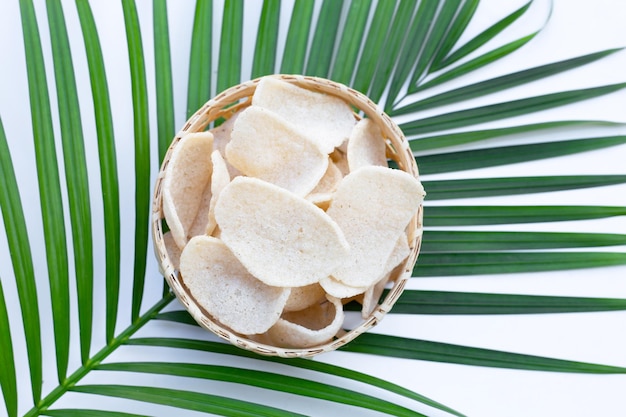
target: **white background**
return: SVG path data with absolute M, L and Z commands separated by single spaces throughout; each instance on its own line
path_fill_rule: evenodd
M 395 382 L 474 417 L 529 416 L 597 416 L 616 417 L 626 415 L 626 375 L 585 375 L 504 370 L 332 352 L 315 359 L 350 367 Z M 388 316 L 375 331 L 381 333 L 626 367 L 626 312 L 521 316 Z M 4 1 L 0 8 L 0 111 L 20 187 L 38 280 L 44 355 L 44 394 L 57 385 L 43 242 L 34 159 L 26 73 L 18 4 Z M 445 86 L 441 90 L 538 65 L 614 47 L 626 46 L 626 3 L 622 0 L 556 0 L 550 22 L 533 41 L 506 59 Z M 92 5 L 102 44 L 113 109 L 119 176 L 123 181 L 121 192 L 123 278 L 132 272 L 134 209 L 133 169 L 132 110 L 122 11 L 119 2 L 94 1 Z M 609 297 L 626 298 L 626 266 L 562 272 L 446 278 L 412 279 L 409 288 L 509 293 Z M 234 385 L 154 376 L 131 379 L 128 375 L 102 372 L 90 375 L 82 383 L 132 383 L 176 387 L 233 396 L 312 415 L 377 415 L 371 412 Z M 626 145 L 579 155 L 475 171 L 434 176 L 427 179 L 487 176 L 626 174 Z M 626 81 L 626 51 L 621 51 L 594 64 L 502 93 L 449 107 L 445 111 L 577 88 L 583 88 Z M 176 127 L 184 123 L 189 46 L 194 4 L 189 1 L 168 3 L 175 91 Z M 492 124 L 498 126 L 545 121 L 582 119 L 626 122 L 626 89 L 607 96 L 565 107 Z M 444 204 L 589 204 L 626 206 L 626 185 L 514 197 L 448 201 Z M 90 167 L 97 167 L 93 113 L 82 39 L 73 2 L 65 0 L 64 5 L 75 66 Z M 18 304 L 4 231 L 0 235 L 0 275 L 8 304 L 18 365 L 21 413 L 29 409 L 29 383 Z M 320 376 L 280 366 L 207 354 L 169 350 L 123 348 L 109 360 L 165 360 L 231 364 L 314 378 Z M 97 168 L 90 171 L 94 223 L 96 285 L 94 311 L 103 311 L 103 237 Z M 610 219 L 491 228 L 502 230 L 552 230 L 626 233 L 626 219 L 619 217 Z M 111 409 L 155 415 L 171 415 L 174 411 L 129 401 L 69 394 L 54 407 L 92 407 L 105 401 Z M 482 2 L 464 40 L 484 29 L 525 2 L 490 0 Z M 539 29 L 547 16 L 547 1 L 536 1 L 523 19 L 486 48 L 490 49 Z M 141 0 L 137 3 L 144 41 L 151 110 L 154 106 L 151 2 Z M 624 126 L 612 128 L 587 128 L 555 134 L 516 138 L 506 143 L 626 134 Z M 153 322 L 138 335 L 216 338 L 191 328 Z M 54 115 L 56 106 L 45 4 L 36 1 Z M 249 1 L 245 25 L 248 35 L 244 43 L 244 80 L 248 77 L 256 28 L 255 6 L 261 3 Z M 161 284 L 155 261 L 150 256 L 144 308 L 150 307 L 159 296 Z M 130 308 L 130 281 L 123 281 L 118 332 L 127 327 Z M 414 408 L 414 403 L 367 387 L 341 382 L 344 387 L 376 395 Z M 103 345 L 103 317 L 96 314 L 92 355 Z M 79 367 L 77 347 L 73 347 L 69 370 Z M 218 26 L 222 10 L 217 0 L 213 18 Z M 416 410 L 435 416 L 444 415 L 420 406 Z M 287 17 L 293 2 L 282 2 Z M 156 132 L 156 120 L 151 115 L 151 132 Z M 58 122 L 54 119 L 55 134 L 59 142 Z M 175 415 L 194 415 L 198 413 L 176 411 Z M 77 322 L 72 322 L 73 338 L 77 333 Z M 625 251 L 625 247 L 603 249 Z M 336 383 L 333 377 L 320 380 Z

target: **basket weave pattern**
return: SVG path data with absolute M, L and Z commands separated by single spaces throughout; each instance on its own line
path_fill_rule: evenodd
M 411 274 L 419 253 L 422 236 L 423 206 L 420 207 L 406 229 L 410 250 L 410 254 L 400 267 L 396 268 L 390 280 L 394 284 L 385 298 L 359 326 L 340 335 L 336 339 L 312 348 L 283 348 L 259 343 L 245 336 L 236 333 L 222 325 L 197 304 L 184 284 L 184 280 L 169 258 L 163 238 L 163 228 L 164 216 L 162 208 L 162 186 L 166 169 L 173 150 L 183 136 L 192 132 L 204 131 L 210 123 L 220 118 L 228 119 L 234 113 L 250 105 L 252 96 L 260 79 L 256 79 L 227 89 L 203 105 L 187 122 L 174 138 L 168 150 L 156 181 L 152 209 L 152 231 L 155 252 L 161 271 L 173 292 L 199 325 L 235 345 L 265 355 L 288 357 L 308 357 L 337 349 L 377 324 L 389 311 L 400 296 Z M 387 157 L 396 162 L 399 168 L 419 179 L 419 172 L 413 155 L 403 134 L 397 125 L 366 96 L 344 85 L 325 79 L 315 77 L 294 75 L 275 75 L 279 79 L 309 90 L 336 96 L 358 109 L 380 127 L 383 137 L 387 139 Z

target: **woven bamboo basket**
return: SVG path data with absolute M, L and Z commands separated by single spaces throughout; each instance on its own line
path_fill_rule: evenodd
M 318 346 L 306 348 L 286 348 L 260 343 L 246 336 L 234 332 L 209 315 L 202 307 L 198 305 L 184 284 L 184 279 L 174 265 L 168 255 L 163 238 L 164 230 L 164 216 L 162 208 L 162 187 L 165 169 L 171 156 L 173 149 L 183 136 L 192 132 L 204 131 L 214 121 L 220 118 L 228 119 L 235 113 L 251 104 L 251 99 L 260 78 L 230 88 L 205 103 L 186 123 L 174 138 L 168 150 L 156 181 L 152 209 L 152 231 L 155 252 L 161 271 L 173 292 L 199 325 L 236 346 L 265 355 L 285 357 L 309 357 L 339 348 L 379 323 L 397 301 L 411 275 L 419 253 L 422 236 L 423 207 L 421 205 L 406 229 L 410 250 L 409 256 L 399 267 L 395 268 L 389 281 L 392 285 L 385 297 L 357 327 L 343 331 L 332 340 Z M 295 75 L 272 75 L 282 80 L 309 90 L 339 97 L 356 109 L 355 118 L 359 119 L 365 115 L 379 126 L 387 145 L 387 157 L 396 163 L 398 168 L 407 172 L 419 179 L 418 168 L 407 141 L 399 127 L 365 95 L 346 86 L 329 80 L 315 77 Z

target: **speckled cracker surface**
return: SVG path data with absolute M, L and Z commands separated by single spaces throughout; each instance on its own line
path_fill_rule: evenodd
M 252 274 L 269 285 L 292 287 L 312 284 L 329 275 L 342 263 L 350 250 L 342 231 L 326 213 L 307 200 L 272 184 L 255 178 L 237 177 L 222 191 L 215 208 L 215 217 L 221 232 L 221 238 Z
M 415 214 L 425 194 L 422 186 L 419 181 L 406 172 L 384 167 L 369 166 L 361 168 L 351 173 L 342 180 L 326 213 L 335 221 L 343 231 L 350 248 L 349 256 L 332 275 L 345 284 L 356 287 L 370 286 L 382 277 L 388 259 L 399 237 L 403 233 L 410 220 Z
M 279 318 L 290 293 L 289 289 L 268 286 L 252 276 L 224 244 L 218 239 L 206 236 L 198 236 L 191 239 L 182 252 L 180 262 L 180 271 L 184 282 L 191 294 L 206 311 L 219 321 L 233 330 L 243 334 L 255 334 L 265 332 L 276 323 Z
M 279 346 L 303 348 L 315 346 L 328 341 L 334 337 L 341 329 L 344 319 L 343 307 L 340 300 L 331 296 L 327 296 L 328 301 L 297 312 L 285 313 L 267 333 L 267 338 L 275 344 Z
M 307 90 L 278 79 L 267 77 L 260 81 L 253 96 L 252 102 L 253 106 L 263 107 L 276 113 L 298 128 L 311 134 L 322 151 L 327 154 L 331 153 L 335 147 L 340 146 L 349 135 L 356 121 L 351 107 L 340 98 Z
M 347 161 L 351 172 L 365 166 L 387 166 L 386 151 L 386 145 L 379 127 L 369 119 L 365 118 L 357 123 L 353 129 L 347 145 Z
M 245 175 L 261 179 L 279 186 L 297 194 L 303 196 L 313 190 L 328 168 L 328 156 L 322 152 L 312 140 L 300 131 L 288 124 L 274 113 L 263 108 L 252 106 L 242 111 L 235 122 L 230 141 L 226 146 L 225 155 L 228 162 Z
M 215 206 L 222 190 L 227 186 L 231 179 L 227 165 L 219 150 L 215 149 L 211 155 L 212 168 L 211 182 L 210 180 L 211 196 L 207 217 L 208 217 L 207 221 L 206 234 L 211 235 L 217 225 L 215 218 Z
M 213 147 L 213 135 L 207 132 L 189 133 L 181 138 L 173 151 L 165 171 L 165 178 L 163 184 L 163 209 L 165 218 L 177 245 L 182 249 L 185 245 L 199 209 L 203 202 L 204 194 L 210 179 L 211 169 L 210 155 Z

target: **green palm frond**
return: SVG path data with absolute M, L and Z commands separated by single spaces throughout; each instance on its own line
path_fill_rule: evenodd
M 622 382 L 626 371 L 625 357 L 577 354 L 566 341 L 545 355 L 540 342 L 546 333 L 535 335 L 527 353 L 502 336 L 494 346 L 483 345 L 481 331 L 465 339 L 444 333 L 448 323 L 463 323 L 454 329 L 465 335 L 481 318 L 494 320 L 511 339 L 523 319 L 539 314 L 549 324 L 581 318 L 582 340 L 599 349 L 620 338 L 596 323 L 608 317 L 623 321 L 626 299 L 610 277 L 623 276 L 626 265 L 625 193 L 626 172 L 586 163 L 619 152 L 623 162 L 626 139 L 623 121 L 591 111 L 617 95 L 624 104 L 626 79 L 617 77 L 551 88 L 550 82 L 613 62 L 623 63 L 625 42 L 598 50 L 534 60 L 528 66 L 508 61 L 531 48 L 567 4 L 524 0 L 494 8 L 477 0 L 415 1 L 327 0 L 261 1 L 223 0 L 120 2 L 17 0 L 0 4 L 1 49 L 0 88 L 16 92 L 0 96 L 0 210 L 3 222 L 0 244 L 0 413 L 10 416 L 56 416 L 223 415 L 230 416 L 331 415 L 462 416 L 473 411 L 459 406 L 479 402 L 488 411 L 492 395 L 457 400 L 446 388 L 470 375 L 468 369 L 505 372 L 508 383 L 524 370 L 543 375 L 570 375 Z M 200 328 L 165 287 L 152 254 L 149 233 L 151 189 L 171 138 L 191 114 L 215 94 L 242 81 L 276 72 L 327 77 L 367 94 L 401 126 L 416 157 L 427 193 L 423 247 L 408 287 L 384 323 L 337 351 L 312 360 L 264 357 L 227 344 Z M 347 303 L 347 330 L 359 316 L 358 308 Z M 554 279 L 559 287 L 543 293 L 544 283 Z M 557 165 L 564 158 L 574 158 L 573 165 Z M 507 415 L 495 406 L 491 415 Z M 584 112 L 566 112 L 578 105 Z

